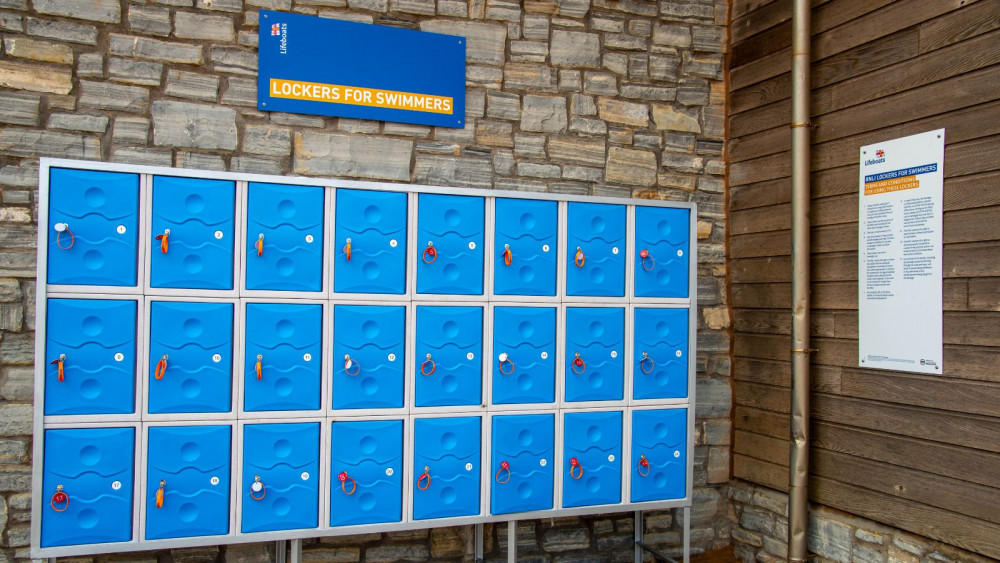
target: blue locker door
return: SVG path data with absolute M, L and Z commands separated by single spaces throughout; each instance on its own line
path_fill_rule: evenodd
M 274 304 L 250 303 L 246 306 L 244 365 L 244 411 L 299 410 L 320 409 L 323 311 L 320 304 Z
M 584 308 L 568 307 L 566 311 L 566 325 L 565 400 L 572 401 L 622 400 L 624 391 L 624 339 L 625 313 L 623 308 Z
M 151 233 L 153 237 L 167 236 L 167 244 L 156 238 L 150 240 L 149 254 L 151 262 L 151 287 L 228 290 L 233 288 L 235 183 L 231 181 L 170 177 L 153 177 Z
M 297 423 L 293 424 L 249 424 L 244 427 L 243 460 L 241 492 L 242 498 L 242 533 L 318 527 L 319 477 L 319 423 Z
M 49 224 L 42 227 L 48 229 L 48 242 L 47 280 L 49 284 L 124 286 L 137 286 L 138 265 L 138 227 L 139 175 L 132 174 L 62 169 L 51 169 L 49 181 Z
M 661 297 L 684 298 L 689 297 L 689 257 L 690 212 L 686 209 L 678 209 L 636 206 L 635 222 L 635 247 L 632 251 L 635 257 L 635 297 Z
M 416 310 L 416 346 L 414 351 L 416 371 L 415 380 L 415 406 L 422 407 L 462 405 L 477 405 L 482 403 L 482 356 L 483 308 L 476 307 L 418 306 Z
M 414 462 L 412 478 L 413 516 L 414 520 L 476 515 L 480 513 L 480 497 L 481 419 L 477 417 L 455 418 L 423 418 L 414 420 Z
M 132 521 L 134 428 L 93 428 L 79 429 L 45 430 L 42 495 L 41 547 L 51 547 L 82 544 L 131 541 L 132 537 Z
M 66 299 L 49 299 L 47 303 L 45 369 L 45 415 L 103 414 L 119 414 L 135 412 L 134 399 L 135 384 L 137 303 L 133 301 Z M 63 369 L 63 381 L 59 376 L 60 362 Z
M 421 193 L 418 197 L 418 216 L 416 248 L 417 258 L 417 294 L 456 294 L 479 295 L 483 294 L 484 258 L 483 254 L 485 198 Z
M 497 404 L 524 403 L 550 403 L 555 401 L 555 338 L 556 308 L 522 307 L 495 307 L 494 312 L 493 328 L 494 336 L 492 366 L 492 403 Z
M 635 410 L 632 414 L 631 487 L 631 502 L 639 502 L 683 498 L 686 494 L 686 449 L 687 409 L 665 409 L 663 410 Z
M 404 360 L 405 306 L 370 306 L 336 305 L 334 309 L 332 404 L 334 409 L 393 408 L 403 408 L 404 388 Z
M 545 201 L 496 198 L 495 203 L 494 293 L 500 295 L 525 295 L 554 296 L 556 292 L 556 261 L 558 213 L 558 203 L 554 201 Z
M 233 303 L 169 302 L 151 302 L 150 341 L 148 372 L 148 409 L 150 413 L 214 412 L 227 412 L 231 410 L 232 366 Z
M 621 502 L 622 415 L 620 411 L 573 412 L 564 414 L 564 447 L 562 464 L 563 478 L 563 507 L 575 507 L 608 504 L 617 504 Z
M 248 201 L 246 243 L 246 290 L 322 291 L 324 187 L 278 185 L 250 182 L 248 188 Z
M 332 423 L 331 447 L 332 451 L 330 498 L 330 526 L 342 526 L 388 522 L 398 522 L 402 520 L 402 508 L 403 420 L 372 420 L 354 422 L 338 421 Z
M 688 395 L 688 309 L 670 309 L 636 308 L 634 314 L 633 399 L 682 398 Z
M 334 291 L 348 293 L 406 294 L 407 210 L 407 194 L 403 193 L 342 189 L 337 189 L 336 204 L 336 226 L 333 256 Z
M 147 459 L 145 540 L 183 537 L 191 537 L 228 534 L 229 528 L 231 426 L 158 426 L 149 428 Z M 156 506 L 160 489 L 163 493 L 161 506 Z
M 502 514 L 549 509 L 553 508 L 554 426 L 554 414 L 540 414 L 536 415 L 518 415 L 494 416 L 492 420 L 492 460 L 490 469 L 493 475 L 491 483 L 491 514 Z
M 568 207 L 568 233 L 566 253 L 567 275 L 567 296 L 595 296 L 624 297 L 625 291 L 626 221 L 626 206 L 620 205 L 569 202 Z

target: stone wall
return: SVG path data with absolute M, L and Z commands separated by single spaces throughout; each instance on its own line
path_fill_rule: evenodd
M 984 563 L 994 560 L 955 547 L 824 506 L 810 505 L 809 512 L 808 549 L 815 562 L 864 563 Z M 744 481 L 734 481 L 729 491 L 730 505 L 729 517 L 732 524 L 731 534 L 737 557 L 744 562 L 773 562 L 786 560 L 788 551 L 788 494 Z
M 0 191 L 0 494 L 0 562 L 28 557 L 29 510 L 38 157 L 45 156 L 272 174 L 316 175 L 455 186 L 667 199 L 698 202 L 699 284 L 697 415 L 693 544 L 696 552 L 730 544 L 726 493 L 730 470 L 729 316 L 724 296 L 724 66 L 727 44 L 728 0 L 192 0 L 0 0 Z M 257 12 L 260 7 L 467 36 L 467 126 L 462 130 L 257 111 L 256 106 Z M 524 554 L 540 560 L 565 556 L 631 558 L 630 517 L 614 516 L 524 523 L 520 535 Z M 315 560 L 367 560 L 463 558 L 471 550 L 469 527 L 312 542 L 306 549 Z M 271 546 L 257 545 L 149 554 L 164 561 L 269 560 Z M 664 550 L 679 543 L 680 520 L 668 511 L 648 518 L 649 540 Z M 491 541 L 488 553 L 499 557 L 504 542 Z

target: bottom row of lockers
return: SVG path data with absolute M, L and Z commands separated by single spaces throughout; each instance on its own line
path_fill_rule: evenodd
M 146 425 L 144 465 L 134 462 L 136 427 L 56 428 L 45 429 L 42 493 L 41 547 L 131 541 L 133 537 L 133 490 L 137 470 L 143 526 L 139 541 L 231 534 L 231 518 L 236 517 L 238 533 L 350 526 L 515 513 L 679 499 L 687 496 L 687 408 L 491 415 L 485 424 L 480 416 L 412 418 L 412 435 L 404 440 L 406 420 L 395 418 L 314 422 L 242 424 L 241 459 L 233 454 L 234 436 L 230 425 Z M 321 494 L 328 495 L 329 522 L 320 522 Z M 321 424 L 330 424 L 329 448 L 321 448 Z M 481 507 L 483 480 L 489 478 L 488 509 Z M 321 458 L 329 456 L 330 466 L 321 473 Z

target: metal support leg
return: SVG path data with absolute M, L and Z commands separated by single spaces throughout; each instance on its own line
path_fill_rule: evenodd
M 286 563 L 286 558 L 287 540 L 279 540 L 275 542 L 275 563 Z
M 475 530 L 475 563 L 482 563 L 484 556 L 484 524 L 477 524 L 474 526 Z
M 290 545 L 290 563 L 301 563 L 302 559 L 302 539 L 292 539 Z
M 684 517 L 683 528 L 683 534 L 682 538 L 683 544 L 683 563 L 690 563 L 690 531 L 691 509 L 690 505 L 683 508 Z
M 643 549 L 641 546 L 643 539 L 643 533 L 644 525 L 642 512 L 638 510 L 634 512 L 634 559 L 635 563 L 641 563 L 643 559 Z
M 508 563 L 516 563 L 517 559 L 517 521 L 508 521 L 508 528 L 507 547 L 508 551 Z

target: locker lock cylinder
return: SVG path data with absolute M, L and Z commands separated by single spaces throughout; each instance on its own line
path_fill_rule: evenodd
M 160 245 L 161 253 L 167 253 L 169 244 L 168 245 L 169 236 L 171 232 L 170 229 L 165 229 L 163 233 L 155 236 L 155 240 L 160 240 Z
M 156 508 L 162 508 L 164 499 L 164 492 L 166 481 L 162 479 L 159 483 L 159 487 L 156 493 L 155 502 Z
M 66 358 L 66 354 L 60 354 L 58 358 L 50 362 L 50 365 L 57 365 L 57 371 L 58 381 L 64 381 L 64 366 Z
M 421 363 L 420 367 L 420 371 L 422 375 L 426 376 L 430 376 L 435 372 L 436 368 L 436 363 L 432 359 L 431 353 L 427 353 L 425 361 Z
M 164 354 L 161 358 L 157 363 L 155 369 L 154 375 L 155 379 L 159 380 L 164 377 L 167 366 L 168 355 Z
M 501 461 L 500 467 L 497 471 L 495 475 L 495 479 L 497 483 L 502 484 L 506 484 L 511 479 L 511 474 L 509 462 L 505 461 Z
M 258 239 L 255 243 L 255 247 L 257 251 L 257 256 L 262 256 L 263 250 L 264 233 L 259 233 Z
M 56 244 L 60 249 L 67 250 L 73 247 L 75 243 L 75 237 L 69 227 L 68 223 L 61 222 L 53 224 L 54 229 L 57 233 L 56 238 Z M 69 245 L 64 246 L 60 239 L 64 231 L 70 236 Z
M 498 368 L 501 374 L 508 375 L 515 371 L 515 366 L 508 354 L 505 352 L 498 355 L 499 365 Z M 505 372 L 505 364 L 509 366 Z
M 575 357 L 571 364 L 571 368 L 573 372 L 577 374 L 583 374 L 586 370 L 586 363 L 581 357 L 580 352 L 575 352 Z
M 428 241 L 427 247 L 424 250 L 422 254 L 422 259 L 424 263 L 431 264 L 436 260 L 437 256 L 437 252 L 433 245 L 433 241 Z
M 643 373 L 648 374 L 652 372 L 655 368 L 655 364 L 646 351 L 642 351 L 642 357 L 640 360 L 639 367 Z
M 583 267 L 585 263 L 585 255 L 581 247 L 577 246 L 574 257 L 574 261 L 575 265 L 579 268 Z
M 343 249 L 345 256 L 345 260 L 350 261 L 352 257 L 352 239 L 347 237 L 346 243 Z
M 347 495 L 353 495 L 357 488 L 357 484 L 355 480 L 349 476 L 345 470 L 338 474 L 338 478 L 341 484 L 342 491 Z M 348 480 L 350 482 L 351 486 L 350 490 L 347 490 L 347 484 Z
M 255 500 L 261 500 L 265 498 L 266 492 L 266 488 L 262 482 L 260 476 L 254 475 L 254 481 L 250 487 L 250 497 Z
M 638 474 L 643 477 L 648 476 L 650 469 L 650 465 L 649 461 L 644 454 L 640 454 L 640 459 L 638 463 L 637 470 Z
M 505 243 L 504 246 L 503 259 L 505 266 L 510 266 L 512 262 L 512 252 L 510 249 L 510 245 Z
M 260 380 L 262 379 L 262 354 L 257 354 L 256 359 L 255 370 L 257 379 Z
M 427 490 L 431 483 L 431 477 L 429 471 L 429 466 L 425 466 L 422 474 L 418 477 L 417 484 L 417 488 L 420 490 Z
M 57 512 L 63 512 L 67 510 L 69 505 L 69 496 L 64 491 L 62 484 L 57 484 L 56 491 L 50 499 L 50 505 L 53 510 Z M 60 507 L 57 505 L 63 505 Z
M 344 359 L 344 372 L 349 376 L 357 376 L 360 372 L 361 368 L 360 363 L 352 359 L 349 354 L 345 354 Z
M 655 259 L 651 255 L 648 249 L 642 249 L 639 254 L 641 261 L 641 265 L 645 271 L 652 271 L 655 267 Z
M 582 478 L 583 472 L 582 466 L 579 461 L 575 456 L 570 459 L 570 475 L 574 480 L 578 480 Z

